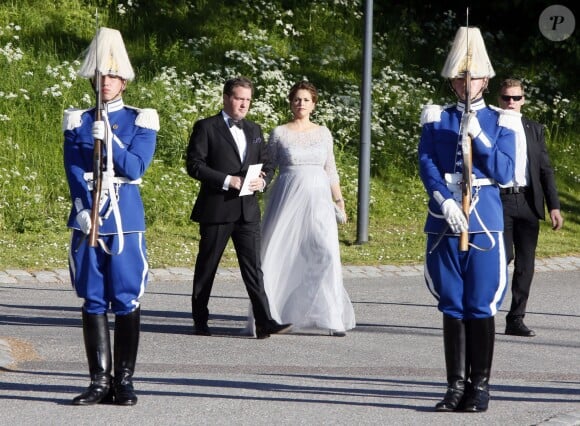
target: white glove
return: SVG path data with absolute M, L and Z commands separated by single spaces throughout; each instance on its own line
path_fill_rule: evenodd
M 474 112 L 470 112 L 464 115 L 464 124 L 466 127 L 468 133 L 473 140 L 478 137 L 482 131 L 481 127 L 477 118 Z
M 104 121 L 102 120 L 98 120 L 100 121 L 94 121 L 92 127 L 92 134 L 93 138 L 98 140 L 105 141 L 106 131 L 106 126 Z
M 452 232 L 456 234 L 462 232 L 466 232 L 468 229 L 468 225 L 467 220 L 459 204 L 453 199 L 447 199 L 442 203 L 441 208 L 443 214 Z
M 76 217 L 76 220 L 79 225 L 82 232 L 87 235 L 89 234 L 91 227 L 91 211 L 88 209 L 84 209 L 79 212 Z

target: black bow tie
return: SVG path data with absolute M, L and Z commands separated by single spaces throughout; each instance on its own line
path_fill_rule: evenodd
M 228 118 L 228 123 L 230 128 L 234 126 L 234 125 L 241 129 L 243 128 L 243 124 L 241 120 L 235 120 L 231 118 Z

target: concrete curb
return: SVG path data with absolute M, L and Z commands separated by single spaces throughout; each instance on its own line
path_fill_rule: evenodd
M 397 266 L 393 265 L 365 266 L 343 265 L 343 275 L 345 279 L 358 278 L 368 278 L 418 276 L 423 275 L 423 264 Z M 33 283 L 65 283 L 70 282 L 68 269 L 59 269 L 39 271 L 30 271 L 10 268 L 0 272 L 0 284 Z M 536 259 L 536 272 L 563 271 L 573 271 L 580 270 L 580 256 L 567 256 L 550 258 Z M 193 268 L 177 267 L 169 267 L 165 268 L 154 268 L 149 271 L 149 282 L 178 281 L 191 281 L 193 277 Z M 241 276 L 238 268 L 220 268 L 216 276 L 216 280 L 239 280 Z

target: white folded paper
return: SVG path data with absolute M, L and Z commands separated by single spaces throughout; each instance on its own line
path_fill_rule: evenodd
M 248 189 L 251 181 L 259 177 L 261 172 L 262 167 L 262 163 L 250 165 L 247 172 L 241 189 L 240 190 L 239 196 L 243 196 L 252 194 L 254 192 Z

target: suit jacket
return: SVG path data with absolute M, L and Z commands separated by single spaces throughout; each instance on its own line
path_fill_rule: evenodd
M 202 183 L 191 214 L 191 220 L 201 223 L 232 223 L 241 219 L 246 222 L 259 222 L 261 214 L 258 200 L 255 194 L 239 197 L 239 191 L 233 189 L 223 190 L 224 181 L 227 175 L 244 177 L 251 164 L 263 163 L 262 170 L 267 174 L 264 178 L 267 184 L 272 180 L 274 174 L 274 170 L 269 159 L 262 131 L 258 124 L 243 119 L 243 127 L 247 142 L 245 161 L 241 161 L 238 149 L 230 130 L 224 120 L 221 112 L 214 116 L 197 121 L 194 125 L 187 150 L 186 167 L 189 175 Z
M 544 199 L 547 206 L 548 210 L 556 209 L 560 209 L 560 204 L 555 181 L 554 171 L 551 165 L 545 141 L 544 126 L 522 116 L 522 121 L 526 139 L 529 179 L 528 185 L 530 186 L 533 199 L 532 206 L 538 218 L 544 220 L 545 216 Z

